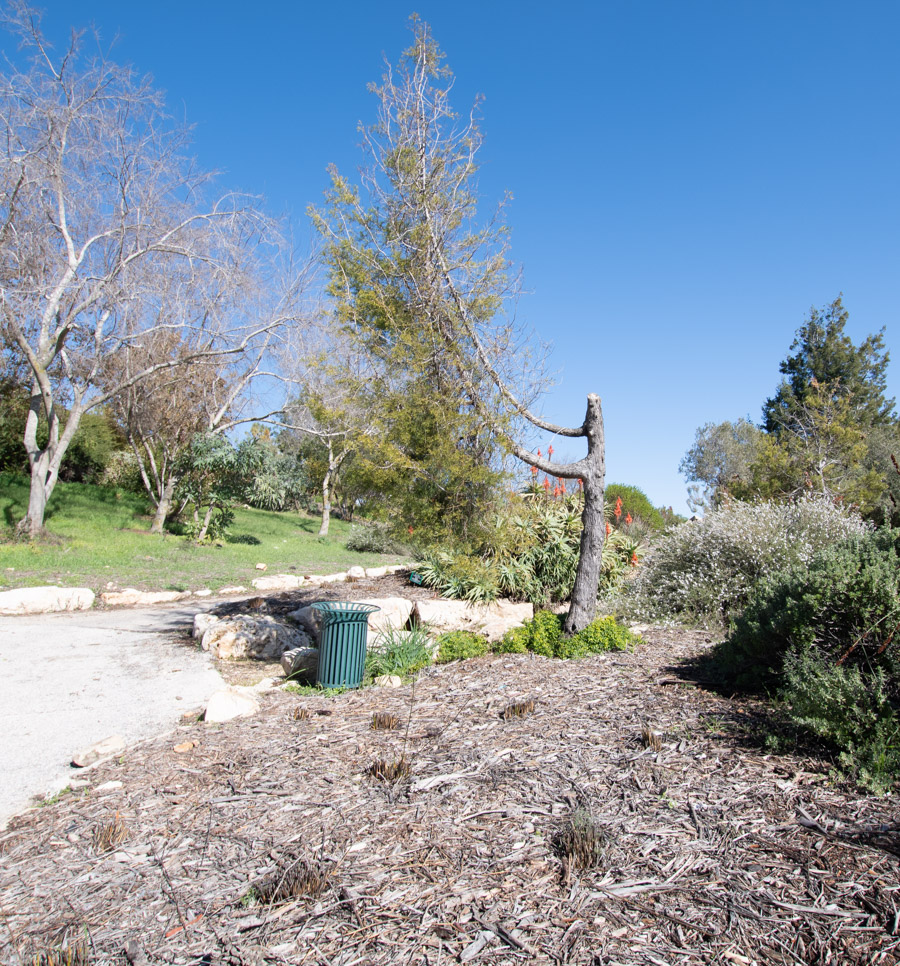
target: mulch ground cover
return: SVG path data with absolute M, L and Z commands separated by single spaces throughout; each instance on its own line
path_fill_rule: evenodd
M 684 666 L 710 645 L 706 634 L 653 628 L 639 650 L 562 663 L 529 655 L 500 655 L 428 669 L 402 689 L 368 689 L 330 697 L 271 692 L 258 716 L 215 726 L 191 722 L 87 773 L 91 785 L 16 818 L 0 836 L 0 962 L 23 964 L 329 964 L 572 963 L 585 964 L 828 964 L 858 966 L 900 962 L 900 799 L 864 796 L 834 782 L 822 762 L 766 753 L 757 738 L 764 708 L 713 693 L 685 676 Z

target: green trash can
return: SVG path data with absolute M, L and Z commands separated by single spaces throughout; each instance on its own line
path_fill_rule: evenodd
M 317 685 L 327 688 L 355 688 L 361 685 L 364 671 L 369 615 L 381 609 L 377 606 L 352 602 L 319 602 L 311 606 L 320 613 L 322 622 L 319 649 L 319 659 L 316 680 Z

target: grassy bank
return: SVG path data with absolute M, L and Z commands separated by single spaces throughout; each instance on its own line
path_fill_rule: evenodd
M 96 486 L 59 483 L 54 492 L 45 520 L 50 539 L 35 544 L 10 542 L 9 535 L 27 508 L 28 482 L 24 477 L 0 474 L 0 522 L 6 529 L 6 540 L 0 544 L 0 589 L 47 584 L 105 589 L 108 583 L 145 589 L 196 590 L 205 587 L 215 590 L 227 585 L 246 584 L 259 575 L 255 564 L 266 563 L 269 572 L 326 573 L 343 570 L 352 565 L 372 566 L 403 561 L 396 555 L 363 554 L 346 549 L 349 524 L 332 519 L 330 536 L 318 538 L 319 519 L 313 517 L 238 508 L 230 533 L 220 546 L 208 543 L 201 546 L 174 534 L 154 535 L 149 533 L 148 501 L 140 495 Z

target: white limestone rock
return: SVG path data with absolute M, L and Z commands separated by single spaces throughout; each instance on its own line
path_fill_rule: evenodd
M 126 749 L 125 741 L 121 735 L 113 735 L 102 740 L 87 748 L 80 751 L 73 756 L 71 764 L 76 767 L 85 768 L 112 757 L 123 754 Z
M 251 581 L 252 586 L 259 591 L 272 591 L 291 590 L 298 589 L 304 585 L 306 581 L 304 577 L 290 574 L 279 574 L 266 577 L 257 578 Z
M 178 601 L 190 597 L 190 592 L 166 591 L 158 591 L 146 592 L 131 588 L 126 588 L 121 591 L 115 592 L 107 592 L 100 595 L 103 603 L 109 606 L 141 606 Z
M 76 611 L 90 609 L 94 602 L 95 595 L 89 588 L 67 588 L 55 586 L 42 586 L 16 589 L 0 592 L 0 615 L 22 615 L 64 611 Z
M 260 660 L 278 660 L 284 652 L 293 648 L 310 646 L 312 642 L 307 633 L 267 615 L 252 616 L 244 615 L 231 620 L 220 620 L 212 625 L 202 634 L 201 647 L 223 660 L 255 659 Z
M 215 692 L 210 698 L 203 719 L 208 723 L 222 723 L 238 717 L 251 716 L 260 710 L 260 703 L 249 688 L 233 687 L 228 687 Z
M 500 600 L 485 604 L 472 604 L 462 601 L 440 599 L 436 600 L 420 600 L 415 603 L 415 610 L 418 620 L 440 633 L 458 630 L 465 630 L 486 635 L 490 641 L 497 641 L 509 630 L 533 618 L 534 613 L 533 604 Z

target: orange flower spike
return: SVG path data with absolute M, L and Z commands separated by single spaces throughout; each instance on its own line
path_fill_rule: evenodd
M 617 500 L 615 507 L 614 514 L 617 520 L 621 517 L 622 511 L 622 501 L 620 496 Z
M 631 562 L 631 566 L 635 568 L 638 564 L 638 557 L 636 551 L 632 553 Z
M 612 529 L 611 525 L 607 522 L 605 526 L 606 526 L 606 535 L 608 536 L 612 533 Z
M 578 478 L 578 485 L 579 489 L 583 489 L 583 480 L 582 478 Z
M 537 456 L 540 457 L 542 456 L 541 451 L 539 448 L 537 451 Z
M 633 521 L 633 519 L 630 513 L 630 512 L 626 514 L 626 524 L 631 524 Z
M 545 479 L 543 485 L 545 491 L 549 493 L 550 485 L 549 478 L 545 477 Z
M 531 472 L 534 477 L 536 477 L 538 473 L 539 472 L 537 467 L 536 466 L 532 466 L 531 468 Z
M 552 443 L 548 448 L 548 454 L 552 459 L 553 449 Z

